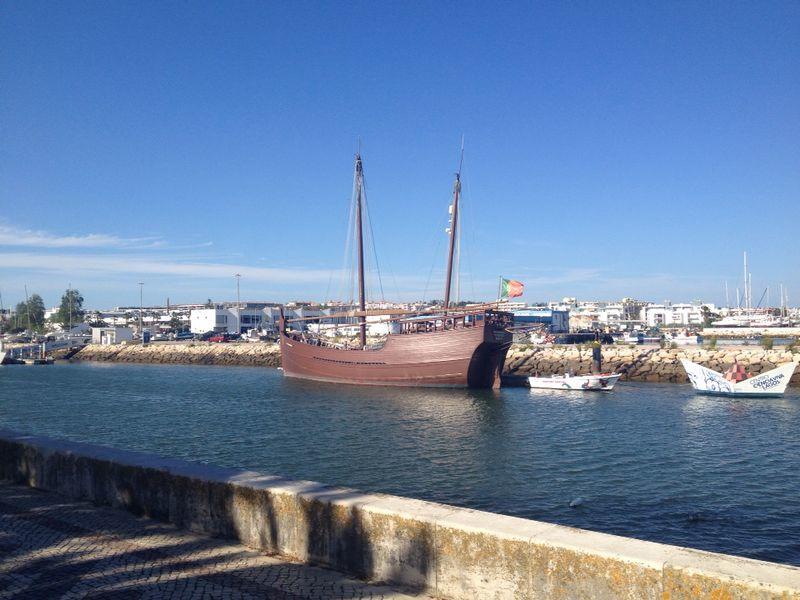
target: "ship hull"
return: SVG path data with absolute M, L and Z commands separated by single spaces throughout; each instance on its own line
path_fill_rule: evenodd
M 329 382 L 363 385 L 424 387 L 459 387 L 490 388 L 499 386 L 500 376 L 512 336 L 504 331 L 481 325 L 433 332 L 389 335 L 383 347 L 373 350 L 347 350 L 315 345 L 298 340 L 283 332 L 281 336 L 282 367 L 286 376 Z

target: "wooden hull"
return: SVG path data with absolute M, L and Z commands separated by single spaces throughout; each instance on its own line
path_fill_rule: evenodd
M 433 332 L 389 335 L 382 348 L 374 350 L 346 350 L 314 345 L 292 338 L 282 330 L 280 339 L 283 371 L 288 376 L 330 382 L 364 385 L 491 388 L 499 386 L 500 376 L 512 335 L 503 329 L 486 326 L 483 321 L 472 326 Z

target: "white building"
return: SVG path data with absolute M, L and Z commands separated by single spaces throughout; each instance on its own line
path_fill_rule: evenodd
M 126 341 L 133 341 L 133 329 L 126 327 L 92 327 L 92 343 L 106 345 L 117 344 Z
M 260 328 L 266 312 L 260 308 L 241 307 L 243 308 L 218 308 L 206 308 L 190 310 L 190 331 L 199 335 L 210 331 L 233 333 L 244 333 L 251 329 Z
M 714 304 L 684 303 L 665 303 L 663 304 L 652 304 L 642 308 L 642 319 L 645 323 L 647 327 L 653 327 L 674 325 L 679 326 L 702 326 L 703 322 L 703 306 L 707 307 L 712 313 L 716 310 Z

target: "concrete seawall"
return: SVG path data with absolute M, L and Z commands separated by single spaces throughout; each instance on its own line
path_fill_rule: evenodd
M 604 370 L 623 372 L 625 380 L 686 383 L 688 379 L 678 359 L 686 358 L 716 370 L 724 370 L 736 360 L 756 375 L 786 362 L 800 361 L 800 347 L 793 352 L 783 348 L 768 350 L 753 346 L 733 346 L 715 349 L 704 347 L 688 347 L 676 349 L 664 349 L 654 346 L 631 346 L 616 345 L 603 347 Z M 74 359 L 111 362 L 263 366 L 280 367 L 280 350 L 276 343 L 223 343 L 195 342 L 176 344 L 155 343 L 144 347 L 137 345 L 118 345 L 112 346 L 88 345 L 76 355 Z M 514 345 L 509 352 L 506 364 L 506 373 L 513 375 L 551 374 L 569 371 L 576 374 L 587 373 L 591 371 L 591 349 L 574 346 L 536 346 Z M 800 386 L 800 368 L 791 379 L 791 386 Z
M 682 548 L 404 498 L 290 480 L 253 472 L 219 468 L 102 447 L 0 431 L 0 478 L 171 522 L 190 530 L 238 540 L 251 547 L 374 580 L 404 585 L 443 599 L 506 598 L 625 598 L 648 599 L 706 598 L 800 598 L 800 569 L 793 567 Z

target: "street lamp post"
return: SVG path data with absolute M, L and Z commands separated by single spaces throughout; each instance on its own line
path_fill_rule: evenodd
M 144 282 L 139 282 L 138 284 L 140 288 L 140 300 L 139 323 L 139 329 L 141 340 L 142 347 L 145 345 L 145 338 L 143 328 L 143 288 Z
M 237 273 L 235 274 L 237 289 L 237 333 L 241 335 L 241 317 L 240 313 L 241 309 L 240 302 L 240 282 L 241 274 Z

